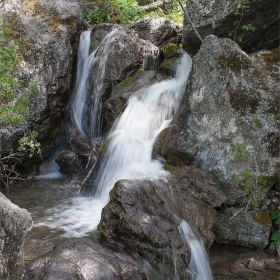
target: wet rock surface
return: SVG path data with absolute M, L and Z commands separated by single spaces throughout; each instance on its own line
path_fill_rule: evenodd
M 273 280 L 278 280 L 280 276 L 280 267 L 279 256 L 276 255 L 266 250 L 256 250 L 249 248 L 240 247 L 236 246 L 222 245 L 215 245 L 210 249 L 210 256 L 211 266 L 213 274 L 215 280 L 231 280 L 235 279 L 244 280 L 251 279 L 264 280 L 268 279 Z
M 109 240 L 118 242 L 128 249 L 138 253 L 149 262 L 152 267 L 158 271 L 158 276 L 162 279 L 167 279 L 174 277 L 177 271 L 181 278 L 188 279 L 186 270 L 190 257 L 190 250 L 180 235 L 178 227 L 182 220 L 186 220 L 191 226 L 194 232 L 203 238 L 207 248 L 213 241 L 214 236 L 211 229 L 216 221 L 215 217 L 216 215 L 215 210 L 203 202 L 199 194 L 200 191 L 196 189 L 195 179 L 187 184 L 187 176 L 185 176 L 185 181 L 171 177 L 167 182 L 163 181 L 136 180 L 132 181 L 125 180 L 121 180 L 116 183 L 110 194 L 111 200 L 103 210 L 101 221 L 99 228 L 101 234 Z M 189 194 L 189 186 L 197 195 Z M 174 271 L 174 253 L 176 258 L 176 271 Z M 189 185 L 194 185 L 193 189 Z M 184 190 L 182 186 L 187 186 Z M 218 189 L 218 185 L 214 186 Z
M 114 88 L 113 87 L 112 96 L 104 103 L 104 108 L 106 111 L 105 115 L 106 117 L 107 123 L 111 126 L 118 117 L 119 117 L 126 107 L 127 102 L 130 96 L 140 90 L 144 90 L 145 88 L 163 80 L 163 76 L 157 72 L 153 70 L 150 70 L 142 72 L 138 72 L 133 76 L 125 80 Z
M 242 246 L 253 247 L 261 249 L 264 249 L 268 246 L 269 242 L 270 233 L 272 224 L 268 212 L 264 212 L 259 210 L 251 211 L 246 211 L 242 209 L 226 209 L 223 213 L 219 213 L 216 226 L 214 228 L 215 237 L 215 241 L 219 243 L 229 244 Z
M 0 258 L 0 279 L 10 280 L 19 279 L 24 279 L 25 275 L 25 267 L 23 259 L 23 245 L 24 239 L 27 233 L 32 227 L 32 221 L 30 213 L 26 210 L 20 208 L 9 200 L 0 192 Z
M 83 280 L 93 280 L 112 279 L 110 280 L 124 279 L 128 280 L 135 279 L 140 280 L 147 279 L 143 273 L 134 265 L 128 262 L 125 256 L 118 252 L 107 249 L 87 238 L 69 238 L 69 239 L 59 244 L 50 252 L 29 264 L 27 271 L 27 279 L 32 280 L 46 279 L 47 280 L 56 279 L 67 280 L 72 279 Z
M 81 163 L 78 157 L 73 151 L 69 150 L 66 150 L 62 152 L 56 157 L 55 161 L 58 165 L 60 168 L 59 167 L 59 172 L 63 174 L 75 174 L 81 171 Z
M 219 39 L 213 35 L 209 35 L 204 41 L 198 54 L 194 57 L 193 68 L 189 81 L 187 92 L 182 101 L 179 109 L 170 127 L 161 133 L 157 140 L 160 147 L 157 153 L 165 157 L 170 165 L 184 165 L 192 163 L 206 171 L 216 176 L 227 196 L 226 203 L 231 204 L 241 200 L 245 183 L 242 174 L 248 170 L 255 170 L 254 153 L 259 172 L 267 179 L 267 187 L 271 187 L 276 182 L 279 171 L 279 132 L 280 128 L 279 103 L 280 96 L 279 79 L 274 73 L 279 65 L 278 49 L 259 53 L 249 56 L 240 49 L 238 45 L 228 39 Z M 251 154 L 241 163 L 233 154 L 236 143 L 243 143 Z M 260 121 L 261 128 L 255 130 L 251 127 L 256 119 Z M 237 175 L 237 181 L 232 180 L 233 173 Z
M 238 41 L 238 36 L 242 36 L 242 41 L 238 42 L 243 50 L 250 53 L 263 49 L 273 49 L 279 45 L 279 6 L 277 1 L 269 0 L 264 1 L 257 1 L 248 5 L 249 7 L 248 11 L 244 12 L 236 35 L 236 41 Z M 236 1 L 232 0 L 227 1 L 223 0 L 206 1 L 198 0 L 192 0 L 187 2 L 186 8 L 190 17 L 198 32 L 203 39 L 208 35 L 213 34 L 221 38 L 228 38 L 228 33 L 236 29 L 235 21 L 239 21 L 242 8 L 232 4 Z M 190 23 L 185 19 L 182 43 L 183 42 L 184 48 L 187 52 L 194 55 L 198 52 L 201 43 L 193 31 Z M 250 24 L 256 29 L 255 32 L 247 32 L 242 29 L 242 26 Z M 234 15 L 238 7 L 239 15 Z

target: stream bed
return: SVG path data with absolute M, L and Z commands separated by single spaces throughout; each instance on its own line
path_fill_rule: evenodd
M 14 203 L 23 208 L 27 209 L 31 214 L 34 225 L 30 232 L 27 234 L 24 245 L 24 258 L 27 263 L 51 250 L 56 244 L 67 238 L 64 230 L 57 228 L 51 228 L 44 226 L 38 226 L 38 223 L 47 218 L 45 215 L 51 212 L 47 211 L 65 203 L 65 201 L 77 196 L 81 183 L 75 178 L 67 177 L 62 179 L 42 180 L 32 180 L 21 183 L 11 184 L 9 191 L 0 189 L 3 194 Z M 209 254 L 211 267 L 213 274 L 215 280 L 228 280 L 237 279 L 242 280 L 251 279 L 264 280 L 268 279 L 272 280 L 276 280 L 280 279 L 280 261 L 279 257 L 268 250 L 258 250 L 251 248 L 246 248 L 235 246 L 214 244 L 211 249 Z M 258 263 L 265 262 L 264 268 L 258 269 L 252 269 L 248 265 L 251 258 Z

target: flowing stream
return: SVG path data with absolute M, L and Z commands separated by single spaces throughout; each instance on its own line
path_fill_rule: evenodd
M 190 264 L 188 270 L 189 275 L 192 280 L 213 280 L 212 272 L 209 263 L 209 259 L 202 240 L 198 240 L 194 234 L 191 228 L 186 221 L 183 220 L 180 225 L 179 229 L 181 236 L 185 239 L 189 246 L 191 250 L 191 257 Z
M 182 53 L 181 60 L 177 67 L 175 78 L 164 81 L 142 89 L 131 96 L 128 101 L 126 109 L 113 126 L 107 138 L 108 146 L 94 178 L 93 195 L 89 197 L 82 197 L 78 196 L 65 201 L 58 206 L 48 210 L 49 214 L 48 217 L 35 225 L 63 229 L 66 236 L 70 236 L 81 237 L 96 229 L 101 217 L 101 212 L 104 207 L 109 201 L 109 193 L 116 182 L 120 179 L 151 178 L 163 178 L 167 173 L 163 169 L 161 160 L 152 160 L 152 152 L 153 144 L 157 136 L 162 130 L 168 126 L 179 106 L 183 94 L 185 90 L 188 77 L 192 63 L 191 59 L 186 53 Z M 77 110 L 84 107 L 84 102 L 87 89 L 87 76 L 91 69 L 88 65 L 93 65 L 94 61 L 94 57 L 99 47 L 90 55 L 88 51 L 89 47 L 89 32 L 85 32 L 81 37 L 80 58 L 83 62 L 78 62 L 79 67 L 75 101 L 83 104 L 73 104 L 74 109 L 77 113 L 76 117 L 77 123 L 82 121 L 83 112 Z M 102 52 L 107 53 L 106 48 L 110 47 L 110 42 L 117 36 L 119 31 L 114 30 L 104 38 L 101 44 L 106 45 Z M 104 70 L 100 69 L 99 79 L 104 79 Z M 101 68 L 105 66 L 105 61 L 103 61 Z M 106 60 L 106 56 L 102 58 Z M 82 123 L 78 124 L 82 127 Z

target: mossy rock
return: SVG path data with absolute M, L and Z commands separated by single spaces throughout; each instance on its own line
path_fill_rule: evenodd
M 164 59 L 165 61 L 165 59 L 169 59 L 173 57 L 180 57 L 182 55 L 182 51 L 179 46 L 178 46 L 174 44 L 171 44 L 167 46 L 163 53 Z
M 136 74 L 130 77 L 129 77 L 123 81 L 121 82 L 113 88 L 111 96 L 112 95 L 113 95 L 120 90 L 125 87 L 131 84 L 133 80 L 137 78 L 140 74 L 144 72 L 144 71 L 145 70 L 142 69 L 138 70 Z
M 174 77 L 176 73 L 177 65 L 179 63 L 180 59 L 179 57 L 173 57 L 163 61 L 160 65 L 159 68 L 159 72 L 164 75 L 170 77 Z

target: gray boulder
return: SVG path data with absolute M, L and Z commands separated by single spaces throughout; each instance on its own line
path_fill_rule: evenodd
M 5 14 L 5 21 L 12 40 L 20 46 L 24 58 L 22 78 L 26 84 L 31 81 L 37 82 L 37 93 L 31 96 L 31 103 L 29 107 L 29 112 L 27 116 L 27 129 L 38 131 L 38 140 L 42 145 L 42 151 L 43 157 L 48 156 L 51 148 L 55 145 L 54 141 L 60 131 L 62 123 L 62 117 L 65 112 L 65 108 L 70 94 L 70 87 L 72 64 L 78 44 L 78 40 L 77 36 L 82 28 L 83 18 L 83 0 L 77 0 L 72 1 L 66 5 L 65 1 L 46 0 L 32 1 L 8 0 L 3 2 L 0 7 L 0 14 Z M 0 132 L 0 145 L 2 154 L 8 153 L 12 147 L 16 151 L 18 144 L 18 139 L 23 135 L 23 128 L 7 127 L 5 128 L 1 127 Z M 36 159 L 40 160 L 40 156 Z
M 250 56 L 243 52 L 238 45 L 229 39 L 218 39 L 214 34 L 205 38 L 200 50 L 193 60 L 193 68 L 189 80 L 188 90 L 174 119 L 171 126 L 162 133 L 157 140 L 160 144 L 157 153 L 165 157 L 170 165 L 185 165 L 193 163 L 217 177 L 227 195 L 226 203 L 233 204 L 244 195 L 243 188 L 246 184 L 242 174 L 249 170 L 253 173 L 257 170 L 267 181 L 267 189 L 277 181 L 279 170 L 279 144 L 280 118 L 279 97 L 280 99 L 279 75 L 276 74 L 279 68 L 279 49 L 259 52 Z M 233 153 L 237 143 L 243 143 L 251 154 L 241 162 Z M 261 124 L 261 128 L 257 129 L 252 128 L 257 119 Z M 237 177 L 235 181 L 231 178 L 235 173 Z
M 140 20 L 132 24 L 128 27 L 133 30 L 138 34 L 139 38 L 149 41 L 153 44 L 161 48 L 163 48 L 171 43 L 177 43 L 178 35 L 181 31 L 179 27 L 171 21 L 167 19 L 163 18 L 148 18 Z
M 107 248 L 98 244 L 87 238 L 70 238 L 59 244 L 50 252 L 32 262 L 29 266 L 27 272 L 27 279 L 34 280 L 44 279 L 45 280 L 57 279 L 64 280 L 101 280 L 106 279 L 115 280 L 122 279 L 127 280 L 136 279 L 138 280 L 147 279 L 143 273 L 134 265 L 128 261 L 122 253 Z
M 32 221 L 30 213 L 26 210 L 20 208 L 9 200 L 0 192 L 0 258 L 0 279 L 10 280 L 19 279 L 24 279 L 25 275 L 25 266 L 23 258 L 23 245 L 24 239 L 27 233 L 32 227 Z
M 244 211 L 238 212 L 242 209 L 226 209 L 224 213 L 220 213 L 217 219 L 217 223 L 214 229 L 215 235 L 216 235 L 215 240 L 219 243 L 236 245 L 248 247 L 255 247 L 260 249 L 264 249 L 268 246 L 271 227 L 272 225 L 268 212 L 264 212 L 259 210 L 251 211 Z
M 262 49 L 273 49 L 279 45 L 279 1 L 269 0 L 257 1 L 251 2 L 249 11 L 244 13 L 238 29 L 237 36 L 244 34 L 242 38 L 242 42 L 238 41 L 243 50 L 249 53 L 255 52 Z M 216 0 L 212 1 L 192 0 L 188 0 L 186 6 L 189 16 L 201 37 L 204 39 L 208 35 L 213 34 L 221 38 L 228 37 L 228 33 L 235 30 L 237 25 L 233 25 L 235 21 L 239 21 L 240 15 L 234 15 L 237 6 L 233 6 L 234 0 Z M 184 47 L 187 52 L 193 55 L 197 53 L 201 44 L 200 40 L 197 38 L 189 22 L 185 19 L 182 42 Z M 247 32 L 242 29 L 242 26 L 250 24 L 256 29 L 255 32 Z M 243 11 L 240 7 L 239 12 Z

